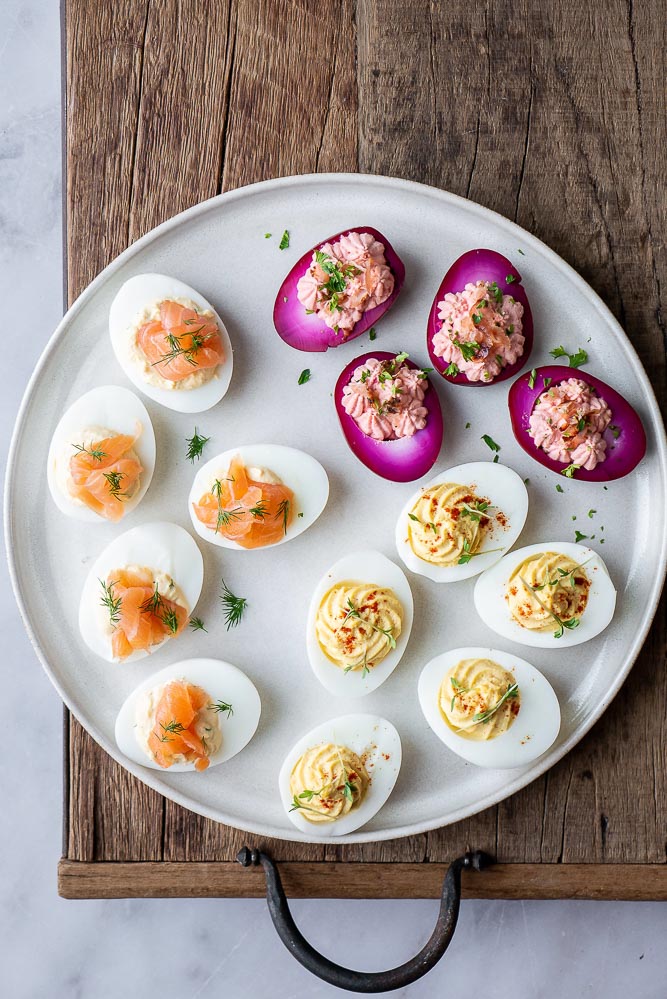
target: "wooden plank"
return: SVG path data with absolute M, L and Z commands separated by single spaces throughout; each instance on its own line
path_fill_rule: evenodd
M 63 860 L 58 867 L 58 893 L 65 898 L 188 897 L 206 898 L 245 897 L 263 897 L 265 893 L 264 877 L 260 868 L 245 869 L 234 863 L 83 863 Z M 499 864 L 482 873 L 463 871 L 462 892 L 464 898 L 563 899 L 667 900 L 667 865 Z M 330 862 L 326 863 L 281 863 L 279 868 L 286 893 L 290 898 L 439 898 L 447 864 L 403 863 L 388 866 L 383 864 Z
M 428 0 L 346 0 L 324 6 L 316 0 L 160 0 L 118 0 L 113 4 L 65 0 L 68 291 L 70 301 L 127 244 L 165 218 L 214 193 L 271 176 L 325 170 L 361 170 L 422 180 L 475 199 L 528 227 L 577 267 L 611 306 L 637 347 L 661 399 L 665 400 L 664 323 L 667 276 L 663 179 L 667 171 L 667 123 L 664 115 L 665 25 L 653 1 L 635 6 L 612 0 L 605 6 L 517 2 L 431 4 Z M 640 884 L 631 863 L 643 862 L 660 892 L 653 865 L 664 863 L 667 804 L 667 678 L 664 604 L 628 685 L 581 745 L 544 777 L 494 809 L 424 836 L 364 846 L 314 847 L 266 840 L 261 845 L 287 866 L 296 889 L 318 895 L 317 878 L 330 879 L 342 860 L 355 863 L 345 893 L 381 891 L 397 875 L 419 892 L 422 877 L 437 894 L 440 865 L 473 845 L 520 866 L 528 897 L 550 897 L 548 891 L 613 891 L 619 872 Z M 162 799 L 113 763 L 72 718 L 69 730 L 67 857 L 62 869 L 65 890 L 98 891 L 89 861 L 170 861 L 164 865 L 100 864 L 104 884 L 135 875 L 137 892 L 147 891 L 141 871 L 157 872 L 188 894 L 187 877 L 174 872 L 232 860 L 246 835 L 204 819 Z M 235 865 L 214 864 L 229 893 L 247 894 L 248 874 Z M 494 891 L 511 891 L 509 871 L 494 867 Z M 585 881 L 567 887 L 563 870 L 572 866 Z

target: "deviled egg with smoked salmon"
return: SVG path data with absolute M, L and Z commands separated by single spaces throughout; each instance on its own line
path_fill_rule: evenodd
M 478 614 L 487 625 L 502 636 L 524 645 L 545 648 L 559 648 L 580 644 L 600 634 L 613 619 L 616 601 L 616 592 L 604 561 L 594 550 L 578 543 L 560 542 L 545 542 L 515 550 L 481 575 L 475 586 L 474 601 Z
M 532 762 L 548 750 L 558 736 L 561 721 L 560 706 L 551 684 L 532 664 L 511 654 L 495 649 L 472 647 L 449 650 L 430 661 L 423 669 L 418 684 L 419 701 L 426 720 L 434 732 L 449 749 L 467 761 L 478 766 L 500 769 L 520 767 Z
M 149 273 L 133 276 L 122 285 L 111 305 L 109 319 L 111 341 L 117 360 L 132 383 L 151 399 L 173 410 L 191 413 L 207 410 L 220 401 L 228 389 L 232 375 L 233 361 L 231 342 L 223 321 L 207 300 L 197 291 L 176 278 L 161 274 Z
M 403 507 L 396 525 L 396 544 L 399 556 L 410 570 L 438 582 L 455 582 L 478 574 L 499 560 L 515 543 L 524 526 L 528 509 L 528 494 L 524 483 L 518 474 L 506 466 L 492 462 L 472 462 L 450 468 L 440 473 L 419 489 Z
M 291 821 L 302 833 L 311 838 L 345 835 L 370 821 L 388 799 L 394 787 L 401 766 L 401 742 L 398 732 L 390 722 L 380 716 L 369 714 L 351 714 L 329 720 L 319 725 L 298 740 L 285 758 L 279 774 L 279 790 L 283 805 Z
M 79 607 L 79 626 L 83 639 L 91 650 L 109 662 L 127 662 L 137 660 L 151 654 L 167 641 L 178 637 L 187 626 L 202 589 L 203 577 L 203 560 L 196 543 L 182 527 L 166 522 L 156 522 L 135 527 L 113 540 L 96 560 L 84 584 Z
M 194 529 L 203 539 L 221 547 L 233 549 L 252 549 L 277 545 L 290 540 L 307 530 L 319 517 L 328 500 L 329 486 L 327 474 L 318 461 L 306 453 L 290 447 L 272 444 L 260 444 L 237 447 L 212 458 L 197 471 L 188 499 L 188 507 Z
M 89 391 L 70 406 L 57 424 L 50 445 L 47 462 L 47 481 L 52 498 L 59 509 L 68 516 L 87 522 L 119 521 L 138 505 L 149 487 L 155 467 L 156 450 L 154 434 L 150 418 L 143 404 L 133 392 L 119 386 L 107 385 Z
M 378 551 L 361 551 L 348 554 L 333 565 L 316 585 L 308 612 L 306 640 L 308 658 L 315 676 L 328 691 L 339 697 L 361 697 L 376 689 L 387 679 L 398 665 L 407 647 L 413 620 L 413 599 L 408 581 L 401 568 Z
M 260 697 L 252 681 L 236 666 L 220 660 L 200 658 L 174 663 L 143 681 L 128 697 L 119 711 L 115 727 L 115 736 L 118 747 L 125 756 L 140 765 L 159 770 L 182 771 L 202 771 L 225 762 L 241 751 L 252 738 L 258 726 L 261 710 Z

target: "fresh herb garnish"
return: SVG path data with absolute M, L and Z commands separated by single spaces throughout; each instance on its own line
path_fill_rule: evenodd
M 121 491 L 121 479 L 125 477 L 125 473 L 116 471 L 111 471 L 102 473 L 108 485 L 110 495 L 120 502 L 125 498 L 127 498 L 127 494 Z
M 362 620 L 371 627 L 371 629 L 384 636 L 392 650 L 396 648 L 396 640 L 392 634 L 393 628 L 384 629 L 367 620 L 362 618 L 359 610 L 355 605 L 352 599 L 348 597 L 347 604 L 348 609 L 343 620 L 343 624 L 350 618 L 355 618 L 361 621 Z
M 226 629 L 238 626 L 242 618 L 247 606 L 247 599 L 234 595 L 228 587 L 223 578 L 222 583 L 222 592 L 220 596 L 222 603 L 225 617 Z
M 248 512 L 254 517 L 263 520 L 268 513 L 268 507 L 264 501 L 260 500 L 255 506 L 249 508 Z
M 578 543 L 589 538 L 589 537 L 578 530 L 575 529 L 575 542 Z
M 215 711 L 219 713 L 226 713 L 229 719 L 234 713 L 232 705 L 223 701 L 218 701 L 208 705 L 208 709 Z
M 228 526 L 232 521 L 240 519 L 244 512 L 243 507 L 239 506 L 231 509 L 226 509 L 222 507 L 221 498 L 222 482 L 218 479 L 216 479 L 211 489 L 211 493 L 216 497 L 218 504 L 217 518 L 216 522 L 215 533 Z
M 561 471 L 561 474 L 569 478 L 573 478 L 576 471 L 581 468 L 581 465 L 573 463 Z
M 595 514 L 597 513 L 597 510 L 592 508 L 588 512 L 588 516 L 591 520 Z
M 490 719 L 508 699 L 515 698 L 518 696 L 518 683 L 509 684 L 506 691 L 503 695 L 493 707 L 486 711 L 477 713 L 473 717 L 473 721 L 486 724 Z
M 500 447 L 489 435 L 485 434 L 480 437 L 493 452 L 499 452 Z
M 199 630 L 207 632 L 203 620 L 199 617 L 192 617 L 189 622 L 189 626 L 194 632 Z
M 278 519 L 282 517 L 284 534 L 286 534 L 288 526 L 291 503 L 288 499 L 283 499 L 279 504 L 274 519 Z
M 463 550 L 457 564 L 461 565 L 469 563 L 472 557 L 476 557 L 476 556 L 505 550 L 501 547 L 493 549 L 488 549 L 484 551 L 472 552 L 470 549 L 470 543 L 468 539 L 465 539 L 463 543 Z
M 577 368 L 588 362 L 588 355 L 586 351 L 581 348 L 574 354 L 570 354 L 562 345 L 550 351 L 550 355 L 555 359 L 562 357 L 568 357 L 568 362 L 570 367 Z
M 476 356 L 480 348 L 480 344 L 474 341 L 461 341 L 457 339 L 453 339 L 452 342 L 460 351 L 465 361 L 472 361 Z M 473 315 L 473 321 L 476 319 Z
M 488 501 L 478 500 L 474 507 L 464 503 L 461 506 L 461 512 L 463 516 L 469 516 L 472 521 L 479 522 L 481 518 L 487 511 L 490 505 Z
M 454 690 L 454 693 L 451 699 L 450 706 L 450 710 L 453 711 L 454 709 L 456 697 L 464 693 L 468 692 L 468 688 L 463 687 L 460 683 L 453 675 L 450 679 L 451 684 Z
M 535 588 L 528 583 L 521 575 L 519 578 L 524 585 L 533 595 L 535 600 L 544 611 L 554 619 L 558 626 L 557 630 L 553 634 L 557 640 L 563 636 L 565 628 L 572 630 L 576 628 L 579 624 L 579 619 L 573 618 L 567 621 L 563 620 L 546 606 L 540 599 Z
M 264 234 L 264 238 L 266 239 L 271 238 L 272 234 L 268 232 Z
M 163 599 L 162 595 L 159 591 L 157 581 L 154 585 L 154 590 L 151 596 L 144 601 L 140 606 L 140 611 L 143 613 L 150 613 L 157 614 L 157 612 L 163 604 Z
M 533 389 L 535 384 L 535 380 L 537 372 L 535 368 L 533 368 L 530 373 L 528 384 L 529 388 Z
M 614 438 L 614 439 L 618 439 L 620 435 L 621 431 L 620 427 L 619 427 L 615 425 L 611 425 L 610 428 L 612 434 Z
M 197 428 L 196 426 L 193 437 L 185 440 L 188 446 L 186 454 L 186 458 L 192 463 L 201 457 L 204 447 L 210 439 L 210 437 L 199 436 Z
M 503 294 L 496 281 L 489 283 L 488 287 L 489 291 L 497 304 L 502 304 Z
M 160 727 L 163 729 L 164 733 L 180 734 L 185 731 L 185 727 L 179 722 L 174 719 L 166 724 L 167 725 L 160 723 Z
M 198 366 L 198 362 L 195 358 L 195 354 L 203 347 L 208 340 L 215 336 L 216 332 L 200 335 L 206 326 L 201 324 L 197 329 L 178 336 L 169 332 L 165 337 L 170 349 L 151 365 L 167 364 L 181 356 L 194 367 Z M 182 346 L 180 341 L 188 336 L 192 342 L 186 347 Z
M 466 422 L 465 427 L 465 429 L 469 429 L 471 427 L 471 423 L 470 422 Z
M 122 597 L 115 597 L 113 590 L 118 581 L 112 581 L 107 584 L 101 579 L 99 580 L 103 593 L 100 603 L 108 609 L 110 624 L 115 627 L 120 621 L 120 614 L 122 603 Z
M 178 630 L 179 624 L 177 615 L 173 608 L 166 608 L 160 619 L 172 634 L 176 634 Z
M 308 368 L 303 369 L 299 376 L 298 381 L 298 385 L 304 384 L 310 380 L 311 374 L 311 370 Z
M 543 381 L 543 385 L 544 389 L 548 389 L 552 382 L 552 378 L 548 377 L 544 377 Z
M 290 238 L 288 230 L 285 229 L 281 237 L 279 245 L 279 249 L 283 250 L 289 247 L 290 243 Z
M 82 445 L 73 444 L 72 446 L 79 452 L 87 455 L 95 461 L 102 461 L 103 458 L 108 457 L 107 453 L 100 449 L 92 446 L 89 449 Z
M 457 365 L 453 362 L 451 362 L 446 369 L 445 372 L 446 376 L 455 377 L 459 374 L 459 369 Z
M 369 337 L 370 341 L 375 341 L 377 336 L 376 332 L 375 327 L 371 327 L 369 331 Z
M 516 281 L 517 279 L 516 275 L 510 274 L 508 274 L 505 279 L 506 284 L 510 284 Z

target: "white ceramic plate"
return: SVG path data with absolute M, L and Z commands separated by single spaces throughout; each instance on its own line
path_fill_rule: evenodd
M 377 326 L 377 349 L 408 350 L 416 363 L 427 364 L 426 323 L 431 301 L 445 271 L 464 250 L 480 246 L 495 248 L 518 262 L 531 303 L 536 335 L 531 364 L 547 363 L 553 346 L 586 347 L 591 370 L 620 391 L 639 411 L 648 435 L 648 454 L 633 474 L 607 486 L 563 479 L 558 494 L 553 476 L 514 443 L 506 408 L 508 383 L 473 388 L 437 383 L 447 429 L 437 468 L 490 457 L 481 435 L 487 432 L 501 445 L 500 460 L 529 480 L 530 510 L 519 544 L 525 546 L 550 536 L 574 540 L 574 527 L 593 535 L 619 594 L 613 624 L 586 645 L 585 659 L 545 649 L 532 659 L 553 685 L 561 703 L 562 725 L 557 742 L 538 762 L 515 772 L 484 771 L 442 754 L 419 708 L 416 679 L 425 663 L 450 647 L 474 645 L 513 649 L 479 620 L 472 601 L 473 579 L 445 587 L 410 573 L 415 606 L 413 633 L 396 676 L 364 699 L 364 708 L 396 724 L 404 749 L 402 770 L 389 801 L 367 826 L 334 841 L 363 842 L 422 832 L 473 814 L 511 794 L 553 765 L 583 736 L 617 693 L 647 634 L 664 577 L 666 549 L 667 446 L 653 391 L 632 347 L 607 308 L 578 275 L 542 243 L 496 214 L 452 195 L 414 183 L 370 176 L 319 175 L 270 181 L 228 193 L 193 208 L 140 239 L 96 278 L 63 319 L 34 372 L 20 411 L 8 466 L 6 526 L 11 571 L 18 601 L 37 654 L 66 704 L 104 748 L 154 789 L 199 813 L 261 835 L 308 840 L 288 819 L 276 790 L 277 772 L 297 733 L 342 713 L 307 665 L 304 632 L 312 590 L 325 571 L 344 553 L 371 547 L 395 558 L 394 527 L 399 511 L 417 486 L 380 480 L 355 458 L 342 438 L 331 395 L 339 371 L 369 345 L 366 337 L 320 355 L 289 349 L 272 329 L 273 298 L 286 272 L 305 250 L 331 233 L 367 223 L 385 232 L 406 264 L 406 284 L 393 309 Z M 205 586 L 196 610 L 210 630 L 183 635 L 176 651 L 167 644 L 148 659 L 122 667 L 100 661 L 85 647 L 77 626 L 78 596 L 92 561 L 120 529 L 104 523 L 91 532 L 53 508 L 45 476 L 48 443 L 61 414 L 74 399 L 97 384 L 128 384 L 114 357 L 107 331 L 109 306 L 120 285 L 133 274 L 150 271 L 172 274 L 197 288 L 223 316 L 234 345 L 234 376 L 228 394 L 213 410 L 193 416 L 171 412 L 147 400 L 160 458 L 149 493 L 133 515 L 133 524 L 164 519 L 191 528 L 186 504 L 194 469 L 185 458 L 185 440 L 195 428 L 212 438 L 204 458 L 239 444 L 271 440 L 308 451 L 326 467 L 332 489 L 326 511 L 308 531 L 280 549 L 244 553 L 205 546 Z M 257 735 L 242 753 L 207 774 L 160 774 L 121 760 L 113 737 L 116 713 L 130 691 L 146 676 L 177 658 L 220 656 L 237 664 L 256 683 L 264 708 Z M 235 631 L 225 632 L 218 597 L 222 573 L 232 590 L 250 600 L 245 619 Z M 632 539 L 628 539 L 626 511 L 651 509 L 651 516 L 636 517 Z M 279 251 L 277 238 L 263 238 L 289 229 L 290 249 Z M 310 366 L 311 380 L 298 387 L 299 373 Z

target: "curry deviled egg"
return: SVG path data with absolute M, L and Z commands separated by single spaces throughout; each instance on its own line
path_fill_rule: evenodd
M 196 543 L 182 527 L 166 522 L 156 522 L 137 526 L 114 539 L 95 561 L 84 584 L 79 607 L 79 626 L 83 639 L 91 650 L 109 662 L 130 662 L 152 654 L 165 642 L 179 636 L 187 626 L 201 592 L 203 580 L 203 560 Z
M 143 681 L 128 697 L 118 713 L 115 728 L 115 736 L 118 747 L 125 756 L 142 766 L 171 772 L 200 771 L 225 762 L 241 751 L 252 738 L 258 726 L 261 710 L 260 697 L 253 683 L 242 671 L 232 664 L 215 659 L 197 658 L 174 663 Z
M 452 649 L 436 657 L 425 666 L 419 678 L 418 695 L 424 716 L 434 732 L 454 753 L 477 766 L 501 769 L 520 767 L 532 762 L 548 750 L 558 736 L 561 719 L 558 699 L 548 680 L 531 663 L 500 650 L 477 647 Z
M 524 645 L 545 648 L 561 648 L 580 644 L 594 638 L 606 628 L 613 618 L 616 601 L 616 592 L 603 559 L 592 549 L 578 543 L 562 542 L 546 542 L 515 550 L 481 575 L 474 589 L 474 601 L 478 614 L 487 625 L 502 636 Z
M 208 301 L 197 291 L 176 278 L 162 274 L 148 273 L 136 275 L 124 283 L 111 304 L 109 322 L 111 341 L 117 359 L 130 381 L 147 396 L 162 405 L 179 412 L 194 413 L 209 409 L 222 399 L 229 387 L 233 366 L 232 346 L 225 325 Z
M 387 679 L 400 662 L 409 640 L 413 618 L 413 599 L 408 581 L 401 568 L 378 551 L 361 551 L 348 554 L 334 564 L 316 585 L 308 612 L 306 640 L 308 659 L 316 677 L 328 691 L 339 697 L 361 697 L 376 689 Z
M 506 466 L 492 462 L 472 462 L 450 468 L 440 473 L 414 493 L 400 512 L 396 527 L 396 544 L 399 556 L 410 570 L 438 582 L 455 582 L 477 575 L 499 560 L 515 543 L 524 526 L 528 509 L 528 495 L 524 482 L 516 472 Z
M 211 459 L 197 471 L 187 501 L 193 526 L 200 537 L 218 546 L 231 549 L 251 549 L 278 545 L 299 535 L 309 528 L 321 514 L 328 500 L 329 486 L 327 474 L 318 461 L 308 454 L 294 448 L 272 444 L 257 444 L 234 448 Z
M 401 742 L 398 732 L 388 720 L 374 714 L 349 714 L 324 722 L 299 739 L 287 755 L 279 773 L 279 790 L 284 807 L 291 821 L 305 835 L 313 838 L 345 835 L 368 823 L 386 802 L 394 787 L 401 766 Z
M 68 408 L 55 428 L 47 460 L 47 482 L 54 502 L 65 515 L 87 522 L 119 521 L 138 505 L 150 485 L 155 466 L 156 450 L 154 433 L 149 415 L 140 399 L 132 392 L 120 386 L 106 385 L 89 390 Z

